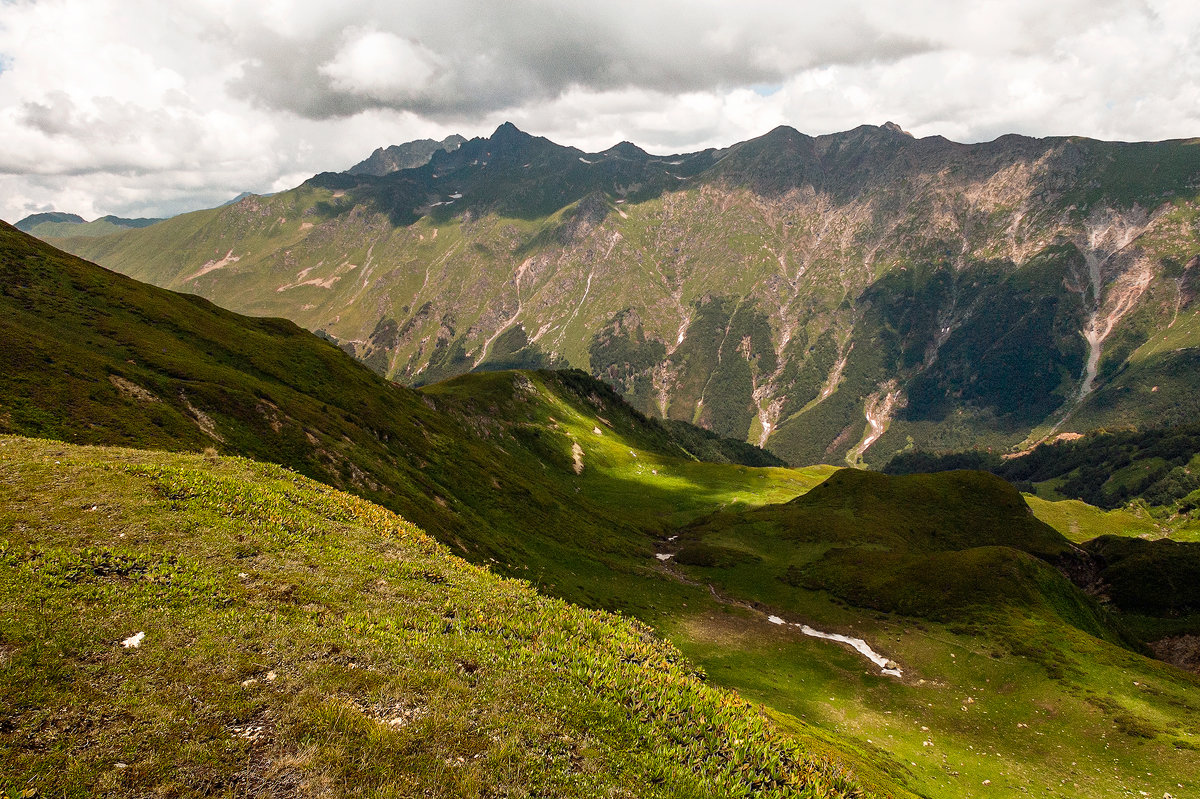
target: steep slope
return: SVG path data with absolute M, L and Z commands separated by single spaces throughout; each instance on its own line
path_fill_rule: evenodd
M 784 734 L 747 701 L 705 683 L 703 674 L 641 624 L 541 597 L 526 583 L 502 579 L 456 558 L 401 517 L 287 471 L 242 460 L 71 446 L 0 436 L 0 693 L 6 713 L 0 729 L 0 789 L 5 795 L 340 796 L 449 796 L 864 797 L 875 795 L 843 769 Z
M 378 371 L 402 382 L 425 383 L 480 367 L 570 364 L 610 381 L 641 410 L 764 444 L 792 462 L 884 461 L 908 442 L 944 447 L 979 441 L 1006 448 L 1034 435 L 1147 414 L 1118 387 L 1152 373 L 1163 398 L 1191 391 L 1189 373 L 1170 364 L 1200 342 L 1192 306 L 1200 233 L 1197 229 L 1200 147 L 1193 141 L 1132 144 L 1009 136 L 978 146 L 911 137 L 890 125 L 813 138 L 784 127 L 726 150 L 655 157 L 627 143 L 591 155 L 501 126 L 495 134 L 434 155 L 427 165 L 383 175 L 322 174 L 289 193 L 182 217 L 153 229 L 63 245 L 107 266 L 164 286 L 195 291 L 239 311 L 284 316 L 331 335 Z
M 511 571 L 537 569 L 566 596 L 599 604 L 620 600 L 621 593 L 603 587 L 651 554 L 652 537 L 663 521 L 601 500 L 646 465 L 645 483 L 659 486 L 679 513 L 703 513 L 713 498 L 734 492 L 768 501 L 790 498 L 814 481 L 782 472 L 779 480 L 764 485 L 698 461 L 668 429 L 641 416 L 601 384 L 584 375 L 512 374 L 480 375 L 457 396 L 454 384 L 424 394 L 387 382 L 328 343 L 283 320 L 249 319 L 217 308 L 204 300 L 147 286 L 62 253 L 7 226 L 0 226 L 0 352 L 7 367 L 0 376 L 0 431 L 50 437 L 73 442 L 224 452 L 281 464 L 394 509 L 475 560 L 496 562 Z M 728 462 L 746 457 L 742 446 L 685 441 L 698 455 Z
M 10 383 L 0 384 L 0 410 L 24 429 L 138 442 L 256 452 L 398 508 L 456 551 L 503 574 L 525 577 L 545 593 L 642 619 L 704 667 L 711 680 L 764 703 L 781 730 L 853 762 L 869 785 L 904 785 L 926 796 L 987 796 L 994 785 L 1081 797 L 1113 794 L 1128 786 L 1154 792 L 1196 790 L 1196 679 L 1084 632 L 1025 596 L 1042 597 L 1036 570 L 996 584 L 1025 592 L 996 605 L 996 613 L 946 621 L 856 607 L 824 591 L 790 585 L 754 557 L 679 570 L 669 557 L 689 524 L 721 508 L 730 512 L 789 502 L 835 472 L 830 466 L 796 470 L 701 462 L 688 457 L 674 432 L 640 416 L 611 390 L 580 373 L 477 373 L 415 391 L 385 382 L 333 347 L 279 320 L 249 320 L 201 301 L 140 285 L 69 257 L 10 229 L 3 229 L 1 284 Z M 791 622 L 867 641 L 901 665 L 903 677 L 886 676 L 854 650 L 770 620 L 781 613 Z M 319 578 L 311 560 L 294 559 L 306 578 L 277 587 L 291 607 L 306 608 L 304 582 Z M 219 511 L 227 506 L 228 485 L 176 492 L 171 483 L 166 498 L 186 505 L 194 490 Z M 160 397 L 158 404 L 107 390 L 113 373 Z M 243 398 L 269 399 L 279 411 L 231 415 Z M 65 505 L 77 523 L 102 509 L 90 496 Z M 251 560 L 268 548 L 252 528 L 238 553 Z M 220 443 L 197 426 L 200 417 L 178 399 L 179 390 L 227 441 Z M 710 588 L 732 566 L 745 590 Z M 103 553 L 80 570 L 111 569 Z M 1047 759 L 1045 740 L 1060 742 L 1059 758 Z M 903 494 L 881 496 L 905 514 Z M 272 667 L 258 658 L 247 679 Z M 21 535 L 28 523 L 18 518 L 11 529 Z M 1047 552 L 1054 541 L 1028 538 Z M 375 576 L 351 585 L 360 594 Z

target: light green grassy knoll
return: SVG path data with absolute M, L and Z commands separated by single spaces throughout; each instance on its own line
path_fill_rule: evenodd
M 93 448 L 9 437 L 0 440 L 0 682 L 5 718 L 0 731 L 0 789 L 11 795 L 35 789 L 43 796 L 129 795 L 616 796 L 868 796 L 852 776 L 824 758 L 812 755 L 752 705 L 704 682 L 703 674 L 639 623 L 539 596 L 524 582 L 503 579 L 465 563 L 396 515 L 282 469 L 237 459 Z
M 1121 535 L 1153 537 L 1160 537 L 1167 534 L 1167 529 L 1146 512 L 1131 508 L 1106 511 L 1078 500 L 1049 501 L 1033 495 L 1025 495 L 1025 500 L 1037 518 L 1050 526 L 1075 543 L 1081 543 L 1101 535 Z

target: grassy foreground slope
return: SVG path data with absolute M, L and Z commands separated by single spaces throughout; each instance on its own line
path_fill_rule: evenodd
M 223 311 L 202 300 L 138 284 L 0 227 L 1 346 L 10 368 L 0 377 L 0 423 L 9 431 L 81 441 L 243 454 L 276 462 L 402 511 L 444 542 L 498 570 L 535 580 L 542 589 L 595 607 L 626 608 L 647 619 L 704 603 L 704 590 L 679 584 L 652 568 L 654 534 L 681 519 L 696 518 L 716 505 L 786 500 L 817 483 L 828 470 L 806 473 L 697 461 L 690 451 L 724 462 L 747 453 L 700 435 L 680 446 L 678 433 L 642 418 L 604 386 L 581 375 L 544 373 L 487 374 L 418 392 L 390 384 L 326 343 L 280 320 L 253 320 Z M 843 744 L 826 736 L 821 746 L 842 753 Z M 875 754 L 859 763 L 870 773 Z
M 454 557 L 418 529 L 383 509 L 276 467 L 237 459 L 78 447 L 6 436 L 0 442 L 0 692 L 6 712 L 0 731 L 0 790 L 58 796 L 123 795 L 626 796 L 867 796 L 855 779 L 778 732 L 753 705 L 706 683 L 701 673 L 639 623 L 539 596 L 527 583 L 502 579 Z

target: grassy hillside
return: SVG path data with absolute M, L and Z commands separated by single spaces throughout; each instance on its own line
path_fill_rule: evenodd
M 1006 458 L 982 450 L 936 454 L 917 450 L 896 456 L 883 470 L 894 475 L 964 468 L 984 469 L 998 475 L 1049 502 L 1083 500 L 1092 510 L 1075 505 L 1059 505 L 1054 512 L 1046 504 L 1034 505 L 1059 521 L 1050 523 L 1077 541 L 1106 534 L 1167 535 L 1184 540 L 1195 539 L 1200 523 L 1200 427 L 1190 424 L 1095 432 L 1082 436 L 1070 436 L 1043 443 L 1018 457 Z M 1096 508 L 1111 511 L 1122 510 L 1101 520 L 1094 512 Z
M 611 608 L 624 601 L 612 585 L 614 570 L 629 572 L 628 559 L 650 559 L 653 533 L 676 514 L 701 513 L 725 495 L 758 502 L 786 500 L 816 481 L 790 474 L 768 483 L 697 461 L 688 449 L 722 461 L 741 459 L 749 448 L 695 436 L 681 444 L 678 434 L 639 415 L 603 385 L 582 375 L 489 373 L 419 393 L 385 381 L 335 347 L 283 320 L 252 319 L 223 311 L 204 300 L 157 289 L 68 256 L 7 226 L 0 233 L 0 353 L 8 367 L 0 376 L 0 431 L 89 443 L 232 453 L 276 463 L 399 511 L 474 560 L 501 564 L 511 572 L 540 574 L 564 596 Z M 674 510 L 643 514 L 607 500 L 614 488 L 635 477 L 647 486 L 640 509 L 656 501 Z
M 1034 517 L 1018 493 L 1002 480 L 979 471 L 897 477 L 844 469 L 808 493 L 785 504 L 747 510 L 720 512 L 687 527 L 680 536 L 677 563 L 718 569 L 721 581 L 738 595 L 788 606 L 793 588 L 824 591 L 853 606 L 923 618 L 964 623 L 978 617 L 993 621 L 1014 606 L 1021 613 L 1037 611 L 1122 646 L 1128 640 L 1118 625 L 1054 568 L 1086 560 L 1079 551 L 1055 530 Z M 754 587 L 751 573 L 775 574 L 774 585 Z
M 1153 637 L 1184 632 L 1126 614 L 1116 617 L 1070 582 L 1053 566 L 1080 567 L 1083 553 L 1033 515 L 1015 490 L 998 478 L 972 471 L 896 478 L 844 469 L 808 493 L 785 504 L 721 512 L 686 526 L 664 548 L 681 579 L 712 587 L 727 612 L 687 615 L 674 626 L 674 639 L 717 680 L 737 685 L 742 693 L 835 730 L 865 739 L 913 764 L 910 785 L 932 796 L 986 796 L 996 792 L 1091 797 L 1142 791 L 1184 796 L 1200 787 L 1195 758 L 1200 679 L 1145 657 L 1135 635 Z M 801 633 L 799 624 L 864 640 L 903 671 L 901 677 L 887 677 L 856 653 L 846 650 L 840 660 L 819 651 L 830 644 Z M 1168 589 L 1133 553 L 1125 564 L 1126 575 Z M 1164 594 L 1171 602 L 1190 602 L 1185 590 Z
M 864 797 L 875 795 L 840 767 L 811 751 L 793 719 L 786 735 L 751 704 L 704 682 L 703 673 L 638 623 L 538 596 L 527 583 L 502 579 L 457 559 L 411 524 L 381 508 L 279 468 L 236 459 L 91 448 L 0 437 L 0 698 L 6 710 L 0 733 L 0 793 L 27 796 L 155 795 L 454 796 Z
M 697 439 L 643 418 L 609 389 L 578 373 L 498 372 L 466 376 L 415 392 L 386 382 L 333 347 L 284 322 L 241 318 L 199 300 L 135 284 L 3 229 L 1 344 L 13 367 L 0 377 L 0 412 L 13 431 L 179 449 L 204 449 L 269 459 L 402 512 L 454 551 L 503 575 L 523 577 L 543 593 L 641 620 L 700 665 L 712 681 L 760 702 L 780 731 L 801 736 L 808 748 L 849 758 L 867 786 L 897 786 L 935 797 L 989 796 L 1001 787 L 1081 797 L 1117 794 L 1125 787 L 1156 793 L 1197 788 L 1198 703 L 1196 678 L 1118 646 L 1106 621 L 1045 563 L 1068 546 L 1035 521 L 1000 483 L 979 476 L 908 483 L 825 467 L 796 470 L 696 461 Z M 305 586 L 325 572 L 316 555 L 287 561 L 305 575 L 271 585 L 292 609 L 313 605 L 332 624 L 336 595 L 311 601 Z M 863 639 L 900 665 L 902 677 L 887 677 L 851 648 L 772 622 L 771 616 Z M 976 576 L 985 592 L 959 592 L 961 613 L 946 619 L 927 601 L 899 604 L 897 598 L 936 596 L 932 577 L 963 586 Z M 153 476 L 174 512 L 188 510 L 193 489 L 220 507 L 237 482 L 208 489 Z M 234 516 L 239 564 L 275 546 Z M 58 532 L 84 523 L 105 506 L 95 499 L 75 498 Z M 159 454 L 128 455 L 161 470 L 171 464 L 207 462 Z M 79 568 L 111 578 L 113 552 Z M 837 477 L 805 503 L 789 503 L 836 472 Z M 834 569 L 789 577 L 789 568 L 821 563 Z M 781 522 L 807 514 L 809 523 L 797 537 Z M 358 574 L 352 608 L 376 578 Z M 238 462 L 238 478 L 266 468 Z M 185 523 L 166 528 L 178 537 L 195 531 Z M 723 460 L 745 454 L 718 445 Z M 420 594 L 409 587 L 386 602 Z M 259 673 L 279 669 L 259 658 Z

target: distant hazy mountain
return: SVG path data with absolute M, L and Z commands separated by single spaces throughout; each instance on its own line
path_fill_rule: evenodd
M 45 212 L 29 215 L 13 225 L 24 232 L 31 232 L 33 228 L 41 224 L 52 223 L 82 224 L 86 220 L 75 214 L 60 212 Z
M 967 146 L 938 137 L 916 139 L 893 124 L 813 137 L 785 127 L 726 149 L 653 156 L 626 141 L 598 154 L 561 146 L 504 124 L 493 135 L 435 151 L 425 164 L 377 176 L 366 172 L 322 173 L 292 191 L 176 218 L 148 229 L 65 244 L 75 252 L 146 281 L 198 294 L 242 312 L 283 316 L 333 337 L 377 371 L 399 382 L 424 384 L 475 369 L 570 364 L 608 381 L 641 410 L 758 443 L 793 462 L 884 462 L 907 448 L 1011 447 L 1044 433 L 1179 421 L 1200 383 L 1190 364 L 1200 352 L 1200 141 L 1119 144 L 1074 137 L 1036 139 L 1012 135 Z
M 75 214 L 56 212 L 48 212 L 29 215 L 15 224 L 18 229 L 40 238 L 61 238 L 73 236 L 85 236 L 89 237 L 106 235 L 126 229 L 143 228 L 163 220 L 160 218 L 123 218 L 111 215 L 102 216 L 90 222 Z
M 348 174 L 382 176 L 400 170 L 419 167 L 428 163 L 434 153 L 439 151 L 452 152 L 467 141 L 464 137 L 454 134 L 439 142 L 431 139 L 424 139 L 377 149 L 366 159 L 348 170 Z

